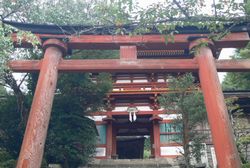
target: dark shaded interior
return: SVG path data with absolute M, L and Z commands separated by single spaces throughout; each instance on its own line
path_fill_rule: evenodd
M 145 138 L 143 137 L 136 138 L 136 137 L 134 138 L 129 138 L 121 139 L 117 141 L 117 149 L 118 159 L 143 159 L 144 146 L 144 142 Z

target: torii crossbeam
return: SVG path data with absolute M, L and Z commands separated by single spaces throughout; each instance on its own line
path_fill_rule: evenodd
M 117 59 L 100 59 L 96 60 L 88 59 L 76 59 L 72 60 L 62 60 L 59 62 L 58 69 L 59 72 L 155 72 L 198 72 L 199 66 L 198 68 L 198 63 L 196 59 L 168 59 L 162 60 L 150 59 L 144 60 L 132 59 L 128 61 L 125 61 Z M 244 60 L 215 60 L 215 65 L 218 72 L 239 72 L 250 71 L 250 59 L 246 59 Z M 18 72 L 37 72 L 41 69 L 42 61 L 36 60 L 17 60 L 9 62 L 9 66 L 13 71 Z
M 220 40 L 211 42 L 208 38 L 208 32 L 187 34 L 181 33 L 174 36 L 174 43 L 168 42 L 167 44 L 163 35 L 156 34 L 150 35 L 131 36 L 125 35 L 121 36 L 111 35 L 64 35 L 59 33 L 49 34 L 49 32 L 40 33 L 36 28 L 43 29 L 42 25 L 34 25 L 32 30 L 41 41 L 45 51 L 43 59 L 39 61 L 35 60 L 26 60 L 10 61 L 9 66 L 15 72 L 27 72 L 40 71 L 39 77 L 28 121 L 20 154 L 17 165 L 18 168 L 31 168 L 40 167 L 43 155 L 44 147 L 56 85 L 58 72 L 150 72 L 157 72 L 161 71 L 168 72 L 198 72 L 207 110 L 208 118 L 211 129 L 213 142 L 214 143 L 218 164 L 220 168 L 239 168 L 241 163 L 235 143 L 231 125 L 229 119 L 218 77 L 217 72 L 240 71 L 250 71 L 250 60 L 216 60 L 215 51 L 222 48 L 237 48 L 244 47 L 249 41 L 249 37 L 247 29 L 237 29 Z M 68 51 L 75 49 L 120 49 L 120 59 L 90 60 L 66 60 L 62 58 Z M 194 55 L 194 58 L 184 59 L 138 59 L 137 55 L 137 51 L 142 50 L 184 50 L 193 48 L 204 42 L 205 40 L 209 45 L 198 48 Z M 13 25 L 21 29 L 33 27 L 30 25 L 18 23 Z M 24 40 L 21 45 L 16 47 L 30 47 L 31 45 Z M 15 35 L 13 33 L 13 42 L 17 45 Z

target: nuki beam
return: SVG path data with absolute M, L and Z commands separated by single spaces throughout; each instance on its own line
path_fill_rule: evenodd
M 198 71 L 198 64 L 196 59 L 140 59 L 128 60 L 124 59 L 108 59 L 92 60 L 94 59 L 68 60 L 62 59 L 59 63 L 58 68 L 59 72 L 142 72 L 153 71 L 176 72 L 193 72 Z M 239 72 L 250 71 L 250 59 L 239 60 L 215 60 L 215 65 L 218 72 Z M 9 62 L 9 67 L 15 72 L 31 72 L 40 71 L 43 60 L 16 60 Z

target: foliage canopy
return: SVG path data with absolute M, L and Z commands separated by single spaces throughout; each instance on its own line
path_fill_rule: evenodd
M 195 157 L 198 162 L 201 158 L 201 150 L 202 146 L 201 144 L 206 137 L 198 132 L 197 127 L 203 124 L 206 120 L 206 111 L 202 94 L 198 89 L 197 85 L 195 85 L 195 78 L 189 73 L 180 76 L 171 78 L 171 82 L 169 82 L 169 93 L 162 95 L 159 99 L 160 105 L 164 107 L 168 113 L 175 113 L 179 116 L 174 120 L 174 124 L 179 125 L 182 127 L 181 131 L 182 139 L 181 143 L 183 147 L 184 151 L 185 164 L 187 167 L 191 167 L 191 154 Z

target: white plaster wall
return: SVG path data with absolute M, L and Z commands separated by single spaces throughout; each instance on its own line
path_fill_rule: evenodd
M 103 116 L 86 116 L 90 119 L 96 121 L 102 121 L 102 119 L 108 117 L 105 115 Z
M 181 114 L 159 114 L 158 116 L 162 118 L 164 119 L 162 120 L 173 120 L 181 117 Z
M 168 147 L 160 147 L 160 151 L 162 156 L 166 156 L 177 155 L 182 155 L 181 153 L 185 152 L 183 151 L 183 147 L 181 146 L 170 146 Z
M 105 157 L 106 155 L 106 148 L 104 147 L 97 147 L 96 150 L 96 157 Z

